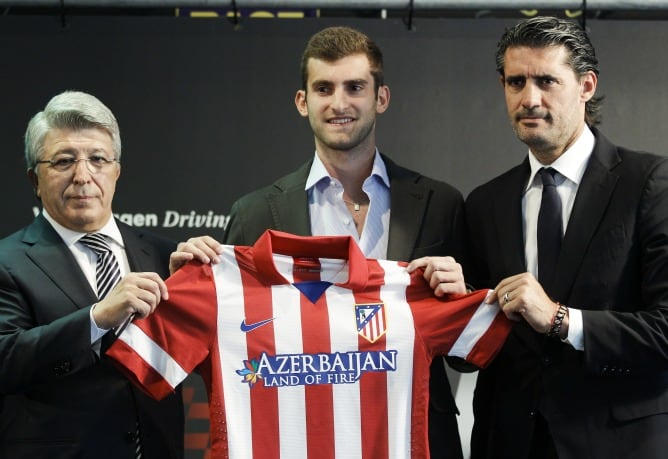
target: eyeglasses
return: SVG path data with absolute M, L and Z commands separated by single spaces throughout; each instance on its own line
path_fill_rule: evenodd
M 109 159 L 103 156 L 94 155 L 88 158 L 84 158 L 76 159 L 72 157 L 64 157 L 48 160 L 42 160 L 36 161 L 36 164 L 49 164 L 49 167 L 54 169 L 59 172 L 65 172 L 69 170 L 80 161 L 85 161 L 88 170 L 92 173 L 98 173 L 108 168 L 112 164 L 116 162 L 121 163 L 116 159 Z

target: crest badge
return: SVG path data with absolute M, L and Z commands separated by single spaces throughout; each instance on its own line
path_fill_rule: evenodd
M 357 330 L 360 335 L 367 340 L 372 343 L 381 338 L 386 333 L 386 319 L 384 307 L 384 303 L 373 303 L 369 304 L 355 304 L 355 310 Z

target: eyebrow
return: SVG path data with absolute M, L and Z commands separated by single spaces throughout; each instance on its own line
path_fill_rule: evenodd
M 537 74 L 532 74 L 528 76 L 524 74 L 520 73 L 521 74 L 517 74 L 507 75 L 504 77 L 506 80 L 511 79 L 543 79 L 547 78 L 554 79 L 558 79 L 555 75 L 547 73 Z
M 344 81 L 344 84 L 349 85 L 364 85 L 369 84 L 369 81 L 365 79 L 354 79 L 352 80 L 348 80 Z
M 369 80 L 361 78 L 359 79 L 355 79 L 347 80 L 343 81 L 343 85 L 349 86 L 352 85 L 369 85 Z M 321 86 L 323 85 L 328 86 L 332 86 L 335 84 L 330 80 L 321 79 L 323 80 L 316 80 L 311 83 L 311 87 Z
M 56 151 L 53 155 L 53 156 L 60 155 L 71 155 L 76 156 L 76 155 L 79 151 L 79 150 L 72 148 L 64 148 Z M 92 149 L 83 151 L 84 153 L 88 154 L 105 153 L 106 155 L 107 151 L 105 149 L 99 148 L 94 148 Z

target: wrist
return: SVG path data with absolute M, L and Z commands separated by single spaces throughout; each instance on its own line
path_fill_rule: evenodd
M 559 339 L 563 339 L 567 336 L 568 326 L 568 308 L 565 306 L 557 302 L 557 308 L 554 313 L 549 327 L 547 333 L 546 333 L 548 337 L 558 337 Z
M 562 341 L 567 339 L 568 335 L 569 325 L 569 310 L 566 306 L 566 312 L 562 322 L 561 329 L 560 327 L 559 337 Z

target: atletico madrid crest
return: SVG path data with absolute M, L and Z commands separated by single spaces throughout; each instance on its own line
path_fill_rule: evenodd
M 381 338 L 386 333 L 386 318 L 384 308 L 384 303 L 374 303 L 372 304 L 355 304 L 355 311 L 357 328 L 359 335 L 372 343 Z

